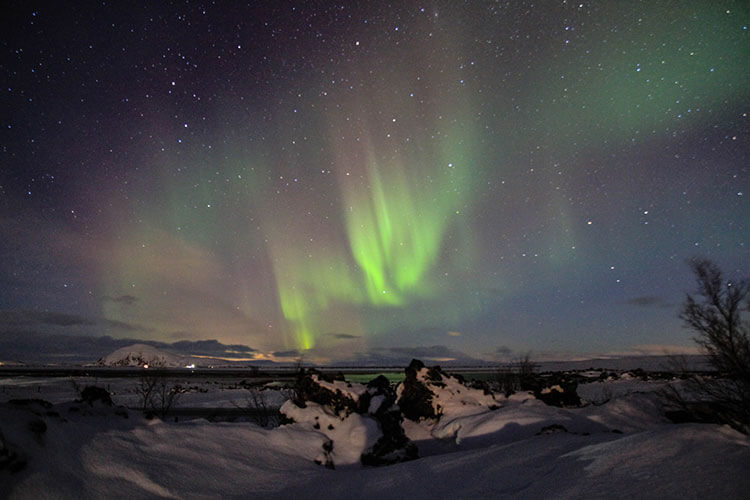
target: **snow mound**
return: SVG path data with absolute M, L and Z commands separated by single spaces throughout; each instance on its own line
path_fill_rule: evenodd
M 343 377 L 325 376 L 314 371 L 310 371 L 298 379 L 296 386 L 296 396 L 281 407 L 280 412 L 290 423 L 286 426 L 322 435 L 327 439 L 315 461 L 330 468 L 341 465 L 348 466 L 360 463 L 367 465 L 386 465 L 417 458 L 417 450 L 408 440 L 401 425 L 402 417 L 395 403 L 395 392 L 385 377 L 380 376 L 366 385 L 346 382 Z
M 162 351 L 152 346 L 143 344 L 134 344 L 119 349 L 104 357 L 97 361 L 97 365 L 115 367 L 134 367 L 138 366 L 143 367 L 147 366 L 168 367 L 182 367 L 186 365 L 186 361 L 183 357 Z
M 300 408 L 290 400 L 283 405 L 280 411 L 288 418 L 292 419 L 295 423 L 287 427 L 319 433 L 328 440 L 322 447 L 323 451 L 315 458 L 316 462 L 330 467 L 344 465 L 354 465 L 360 463 L 361 456 L 371 449 L 382 435 L 375 420 L 368 416 L 355 413 L 339 416 L 328 407 L 312 402 L 307 402 L 305 408 Z
M 610 432 L 608 426 L 575 412 L 547 405 L 538 400 L 529 400 L 520 403 L 513 400 L 495 411 L 487 411 L 471 414 L 443 416 L 430 430 L 430 435 L 434 438 L 451 441 L 465 449 L 512 442 L 547 433 L 552 429 L 557 431 L 581 435 Z

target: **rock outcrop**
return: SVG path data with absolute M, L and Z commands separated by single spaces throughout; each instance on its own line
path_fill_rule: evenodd
M 576 373 L 559 372 L 554 373 L 534 375 L 527 380 L 522 388 L 533 392 L 534 396 L 546 404 L 558 407 L 579 407 L 582 403 L 577 391 L 578 384 L 585 379 Z
M 415 422 L 426 421 L 431 427 L 442 419 L 473 415 L 498 408 L 498 401 L 488 389 L 470 387 L 459 377 L 446 374 L 438 367 L 427 368 L 420 360 L 413 360 L 405 371 L 405 380 L 394 388 L 385 376 L 378 376 L 366 385 L 347 382 L 341 374 L 332 375 L 310 370 L 301 373 L 295 386 L 295 395 L 280 408 L 285 423 L 300 426 L 304 429 L 324 434 L 327 439 L 316 462 L 329 467 L 359 463 L 366 465 L 386 465 L 418 458 L 417 446 L 406 435 L 403 425 L 405 418 Z
M 428 368 L 420 360 L 412 360 L 406 371 L 406 377 L 397 390 L 399 397 L 397 403 L 401 411 L 406 418 L 415 421 L 426 419 L 438 420 L 444 413 L 455 414 L 462 414 L 499 408 L 498 402 L 493 394 L 484 388 L 473 388 L 468 386 L 461 377 L 446 374 L 437 366 Z

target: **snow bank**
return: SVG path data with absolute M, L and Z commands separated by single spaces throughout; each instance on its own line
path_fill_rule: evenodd
M 621 397 L 613 399 L 605 404 L 594 406 L 594 405 L 572 410 L 572 412 L 611 429 L 628 433 L 645 430 L 658 425 L 668 424 L 669 420 L 665 416 L 663 404 L 655 392 L 647 393 L 628 393 Z
M 301 408 L 288 400 L 281 408 L 281 413 L 294 420 L 294 424 L 283 426 L 300 432 L 307 431 L 322 435 L 330 444 L 324 443 L 326 450 L 316 455 L 315 459 L 318 463 L 338 466 L 359 464 L 362 455 L 368 452 L 382 435 L 375 420 L 367 415 L 361 415 L 354 413 L 342 416 L 336 415 L 330 408 L 308 401 L 306 408 Z
M 506 398 L 491 398 L 497 406 L 493 411 L 483 390 L 479 394 L 420 369 L 414 371 L 414 378 L 428 387 L 440 417 L 403 421 L 405 432 L 418 445 L 423 458 L 378 468 L 355 466 L 364 450 L 378 446 L 384 425 L 395 422 L 378 418 L 395 412 L 395 394 L 376 384 L 364 386 L 329 380 L 310 388 L 350 401 L 336 409 L 310 400 L 303 407 L 287 402 L 282 410 L 296 421 L 271 430 L 248 423 L 213 423 L 202 420 L 171 422 L 144 419 L 139 413 L 99 404 L 69 403 L 52 404 L 32 400 L 0 404 L 0 483 L 3 497 L 14 499 L 35 498 L 345 498 L 495 498 L 502 499 L 575 498 L 746 498 L 750 483 L 747 466 L 750 461 L 750 438 L 729 428 L 710 424 L 668 424 L 656 394 L 624 391 L 603 405 L 574 408 L 548 407 L 525 392 Z M 328 458 L 342 467 L 332 470 L 314 464 Z M 35 386 L 27 386 L 31 396 L 37 393 Z
M 0 428 L 6 440 L 26 461 L 26 468 L 14 474 L 0 468 L 0 484 L 11 484 L 9 498 L 144 498 L 148 497 L 183 498 L 214 498 L 218 496 L 249 496 L 276 491 L 283 484 L 294 484 L 290 474 L 301 478 L 305 471 L 318 474 L 321 468 L 313 463 L 326 440 L 325 436 L 289 427 L 265 430 L 249 423 L 210 423 L 204 420 L 167 424 L 158 419 L 146 420 L 136 412 L 130 412 L 126 418 L 116 414 L 117 408 L 89 408 L 85 405 L 70 403 L 49 408 L 33 403 L 24 405 L 0 404 Z M 44 432 L 29 432 L 30 423 L 42 420 L 46 426 Z
M 545 428 L 553 428 L 559 431 L 581 434 L 590 434 L 596 432 L 611 432 L 608 427 L 570 411 L 548 406 L 537 400 L 529 400 L 521 403 L 510 402 L 496 411 L 487 411 L 471 415 L 448 418 L 443 417 L 429 432 L 434 438 L 454 440 L 457 445 L 483 446 L 489 443 L 510 442 L 531 437 L 544 431 Z
M 326 498 L 412 498 L 416 499 L 459 498 L 526 499 L 617 498 L 659 499 L 668 498 L 708 498 L 745 499 L 750 483 L 746 470 L 750 454 L 750 440 L 734 431 L 712 425 L 695 424 L 684 426 L 659 426 L 650 433 L 634 436 L 630 443 L 615 433 L 586 436 L 562 433 L 536 436 L 504 445 L 496 445 L 434 456 L 385 468 L 349 471 L 337 481 L 315 491 Z M 313 483 L 301 483 L 286 488 L 282 494 L 291 497 L 312 497 L 306 488 Z M 656 446 L 664 447 L 656 459 L 650 458 Z

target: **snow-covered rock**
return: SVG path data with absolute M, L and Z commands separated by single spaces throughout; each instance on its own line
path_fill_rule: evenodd
M 382 434 L 379 430 L 377 422 L 371 416 L 354 413 L 339 415 L 329 407 L 309 401 L 303 409 L 289 400 L 279 410 L 288 418 L 294 421 L 293 427 L 323 434 L 330 441 L 323 444 L 321 452 L 316 458 L 316 462 L 330 467 L 345 465 L 352 465 L 360 463 L 361 458 L 376 442 Z
M 581 406 L 582 402 L 577 392 L 578 383 L 588 382 L 588 378 L 580 374 L 573 372 L 551 372 L 553 373 L 535 374 L 528 377 L 521 386 L 525 390 L 531 390 L 536 398 L 551 406 L 562 407 L 576 407 Z
M 439 367 L 427 368 L 420 360 L 412 360 L 406 371 L 405 380 L 397 387 L 398 404 L 405 417 L 416 422 L 422 419 L 438 419 L 444 415 L 457 416 L 485 412 L 491 409 L 495 409 L 499 406 L 499 402 L 492 393 L 479 389 L 470 388 L 457 377 L 448 375 L 441 371 Z
M 307 402 L 314 402 L 320 405 L 329 407 L 335 414 L 345 416 L 354 412 L 361 413 L 363 408 L 367 407 L 369 400 L 366 387 L 362 384 L 346 382 L 343 375 L 325 375 L 311 369 L 296 381 L 294 403 L 298 406 L 304 408 Z
M 186 365 L 186 360 L 181 356 L 165 352 L 149 345 L 141 344 L 134 344 L 119 349 L 104 357 L 97 361 L 97 365 L 115 367 L 182 367 Z
M 284 404 L 279 411 L 292 425 L 305 430 L 322 434 L 328 438 L 315 462 L 331 467 L 361 463 L 367 465 L 382 465 L 417 458 L 416 447 L 410 443 L 401 426 L 401 413 L 394 405 L 395 393 L 385 377 L 378 377 L 367 385 L 345 382 L 342 377 L 325 376 L 312 370 L 298 379 L 296 386 L 296 396 Z

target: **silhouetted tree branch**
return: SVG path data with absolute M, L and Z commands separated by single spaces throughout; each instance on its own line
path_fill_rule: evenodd
M 690 265 L 695 276 L 698 287 L 695 295 L 688 294 L 680 315 L 686 326 L 697 333 L 695 341 L 707 355 L 709 363 L 718 373 L 718 379 L 696 376 L 689 379 L 688 388 L 711 403 L 721 420 L 746 433 L 750 430 L 750 326 L 742 317 L 743 310 L 750 310 L 750 282 L 744 279 L 737 282 L 725 280 L 721 270 L 708 259 L 693 260 Z

